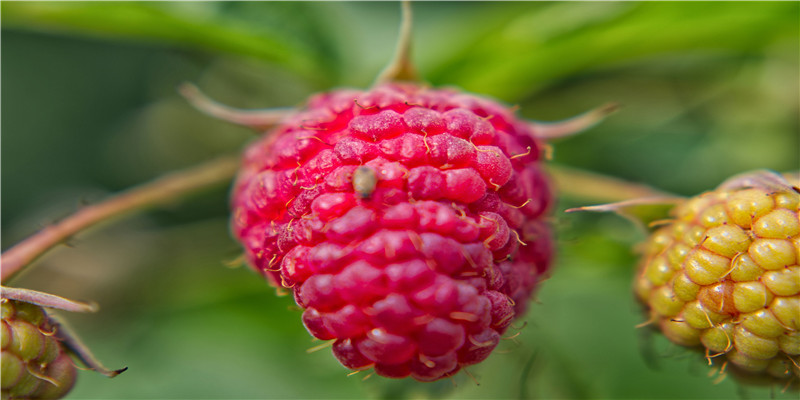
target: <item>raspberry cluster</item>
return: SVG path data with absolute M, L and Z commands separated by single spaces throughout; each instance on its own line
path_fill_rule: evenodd
M 526 123 L 516 118 L 508 108 L 489 100 L 454 90 L 431 89 L 414 84 L 390 83 L 366 91 L 340 90 L 312 96 L 305 110 L 296 113 L 248 148 L 233 191 L 233 232 L 244 246 L 249 263 L 276 286 L 291 288 L 297 304 L 304 309 L 303 322 L 313 337 L 334 341 L 333 353 L 344 366 L 353 369 L 373 368 L 381 376 L 431 381 L 455 374 L 461 367 L 482 361 L 490 354 L 511 322 L 524 312 L 534 289 L 549 268 L 552 253 L 550 232 L 542 218 L 551 201 L 550 189 L 539 163 L 541 146 Z
M 2 324 L 0 328 L 2 347 L 1 363 L 2 375 L 2 399 L 57 399 L 66 395 L 74 384 L 77 372 L 73 362 L 54 336 L 56 327 L 52 324 L 42 308 L 29 303 L 2 299 Z
M 643 247 L 644 255 L 635 284 L 635 291 L 638 297 L 649 309 L 653 320 L 670 340 L 681 345 L 704 349 L 710 362 L 732 363 L 734 372 L 747 377 L 771 377 L 786 382 L 800 378 L 800 265 L 800 221 L 798 217 L 800 194 L 793 190 L 779 190 L 756 187 L 708 192 L 691 199 L 673 210 L 674 221 L 656 231 Z

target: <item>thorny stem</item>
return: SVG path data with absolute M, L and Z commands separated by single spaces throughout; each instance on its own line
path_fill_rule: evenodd
M 399 36 L 393 59 L 378 76 L 375 81 L 375 85 L 395 81 L 418 81 L 419 77 L 416 69 L 411 60 L 412 34 L 413 21 L 410 1 L 406 0 L 401 2 L 402 10 L 402 18 Z
M 146 208 L 170 203 L 199 190 L 228 181 L 233 177 L 240 163 L 237 156 L 225 156 L 200 165 L 166 175 L 148 183 L 130 189 L 97 204 L 87 206 L 61 221 L 46 227 L 4 252 L 0 256 L 1 271 L 0 281 L 4 282 L 53 247 L 64 242 L 77 233 L 101 222 Z

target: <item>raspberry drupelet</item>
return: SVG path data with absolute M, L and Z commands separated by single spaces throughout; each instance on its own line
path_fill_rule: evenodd
M 487 358 L 511 322 L 525 311 L 532 293 L 549 268 L 552 255 L 552 238 L 543 218 L 551 202 L 551 192 L 539 161 L 542 146 L 529 123 L 517 119 L 507 107 L 483 98 L 454 90 L 434 89 L 410 83 L 387 83 L 366 91 L 338 90 L 311 97 L 306 108 L 284 119 L 270 133 L 248 147 L 232 195 L 234 235 L 244 244 L 247 261 L 275 286 L 291 288 L 298 305 L 304 309 L 303 322 L 311 334 L 320 340 L 335 340 L 332 351 L 343 365 L 354 370 L 373 367 L 379 375 L 398 378 L 409 376 L 421 381 L 437 380 Z

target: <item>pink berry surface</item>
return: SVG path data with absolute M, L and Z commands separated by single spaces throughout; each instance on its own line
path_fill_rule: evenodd
M 487 358 L 512 321 L 525 312 L 536 284 L 546 276 L 552 256 L 552 236 L 543 218 L 551 202 L 551 190 L 539 163 L 541 147 L 528 126 L 504 106 L 494 101 L 449 89 L 433 89 L 413 84 L 391 83 L 365 91 L 342 89 L 313 96 L 305 107 L 248 147 L 232 195 L 232 229 L 245 248 L 248 263 L 278 287 L 291 288 L 309 333 L 320 340 L 334 340 L 333 353 L 345 367 L 356 369 L 373 367 L 378 374 L 390 377 L 409 376 L 424 381 L 440 379 Z

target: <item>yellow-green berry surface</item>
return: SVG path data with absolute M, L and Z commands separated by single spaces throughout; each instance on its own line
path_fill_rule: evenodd
M 710 363 L 722 366 L 742 377 L 794 385 L 800 380 L 800 245 L 799 193 L 792 188 L 757 188 L 719 189 L 690 199 L 674 208 L 670 222 L 656 230 L 642 247 L 643 256 L 634 285 L 636 295 L 649 311 L 651 320 L 671 342 L 704 351 Z

